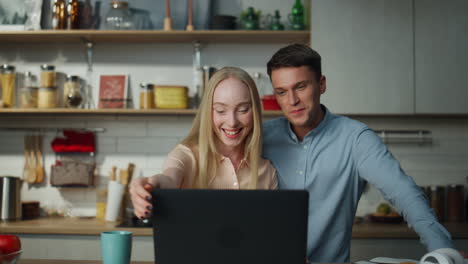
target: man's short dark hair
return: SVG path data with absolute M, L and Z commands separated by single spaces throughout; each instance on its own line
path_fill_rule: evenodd
M 321 57 L 319 53 L 307 46 L 302 44 L 292 44 L 278 50 L 267 63 L 267 72 L 270 77 L 273 70 L 285 67 L 295 67 L 308 66 L 311 71 L 315 73 L 317 81 L 319 81 L 322 75 L 321 64 Z

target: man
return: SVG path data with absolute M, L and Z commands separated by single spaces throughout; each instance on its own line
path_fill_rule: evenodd
M 276 52 L 267 64 L 268 73 L 272 82 L 275 96 L 285 116 L 264 123 L 264 144 L 263 155 L 277 168 L 279 189 L 305 189 L 310 192 L 307 258 L 311 262 L 349 262 L 352 227 L 357 205 L 367 181 L 380 190 L 388 201 L 395 205 L 409 224 L 419 235 L 423 244 L 431 251 L 440 248 L 453 248 L 450 235 L 437 221 L 422 192 L 414 182 L 401 168 L 398 161 L 394 158 L 376 134 L 364 124 L 346 117 L 333 114 L 324 106 L 320 104 L 320 97 L 326 90 L 326 80 L 321 71 L 321 56 L 306 45 L 294 44 L 283 48 Z

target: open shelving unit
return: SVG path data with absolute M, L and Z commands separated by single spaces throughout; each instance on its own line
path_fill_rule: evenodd
M 41 30 L 37 31 L 6 31 L 0 32 L 0 42 L 5 43 L 73 43 L 78 42 L 109 43 L 113 42 L 118 43 L 191 43 L 195 42 L 206 43 L 247 43 L 251 44 L 258 43 L 310 43 L 310 31 L 306 30 L 296 31 L 279 31 L 257 30 L 197 30 L 193 31 L 173 30 L 169 31 L 159 30 L 131 30 L 127 31 L 123 30 Z
M 188 115 L 186 116 L 196 115 L 197 109 L 152 109 L 148 110 L 138 109 L 70 109 L 64 108 L 42 109 L 32 109 L 10 108 L 0 108 L 0 115 L 40 115 L 49 114 L 72 115 L 139 115 Z M 263 111 L 263 116 L 281 116 L 281 111 Z

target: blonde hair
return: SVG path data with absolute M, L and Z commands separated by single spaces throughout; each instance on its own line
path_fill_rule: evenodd
M 247 87 L 249 91 L 252 106 L 253 120 L 253 128 L 251 132 L 245 139 L 244 152 L 244 156 L 248 163 L 251 170 L 251 174 L 248 189 L 256 189 L 258 178 L 258 171 L 262 146 L 262 119 L 260 99 L 257 88 L 254 81 L 249 74 L 240 68 L 232 67 L 224 67 L 216 72 L 210 79 L 205 88 L 201 103 L 188 136 L 181 143 L 192 149 L 195 154 L 198 164 L 198 170 L 192 187 L 199 188 L 208 188 L 209 180 L 216 175 L 220 159 L 215 144 L 215 135 L 213 130 L 212 119 L 213 98 L 214 92 L 219 83 L 224 80 L 230 78 L 234 78 L 243 82 Z

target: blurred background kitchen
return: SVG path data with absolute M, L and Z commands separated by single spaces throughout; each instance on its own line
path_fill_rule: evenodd
M 294 42 L 308 43 L 322 55 L 324 73 L 329 87 L 321 100 L 330 110 L 365 122 L 379 134 L 405 170 L 428 195 L 430 204 L 452 233 L 459 248 L 468 248 L 467 178 L 468 174 L 468 78 L 465 73 L 468 65 L 468 40 L 466 36 L 468 3 L 462 0 L 439 1 L 405 0 L 355 0 L 351 1 L 297 0 L 171 0 L 169 8 L 166 1 L 142 0 L 117 1 L 101 0 L 0 0 L 0 61 L 1 67 L 0 118 L 0 176 L 12 176 L 24 179 L 21 191 L 23 206 L 22 217 L 53 216 L 78 219 L 103 218 L 102 205 L 106 203 L 106 188 L 110 179 L 127 183 L 134 177 L 149 176 L 159 172 L 166 155 L 188 132 L 205 82 L 213 71 L 224 66 L 241 66 L 255 78 L 266 109 L 265 120 L 281 116 L 270 99 L 271 87 L 266 71 L 266 62 L 278 48 Z M 382 255 L 420 258 L 423 250 L 416 237 L 385 203 L 378 191 L 371 187 L 366 190 L 360 202 L 353 237 L 352 261 Z M 66 250 L 36 250 L 33 256 L 41 258 L 96 258 L 95 241 L 87 235 L 48 230 L 34 235 L 34 231 L 23 231 L 26 245 L 43 241 L 58 247 L 83 246 L 83 252 L 70 253 Z M 134 255 L 137 259 L 151 259 L 152 247 L 149 232 L 142 234 Z M 124 75 L 123 90 L 112 97 L 106 97 L 105 79 Z M 21 232 L 10 221 L 1 225 L 3 232 Z M 125 222 L 131 217 L 131 208 L 127 208 L 120 219 Z M 59 239 L 48 233 L 70 235 Z M 70 170 L 82 172 L 74 174 L 67 173 L 66 163 Z M 117 101 L 117 105 L 105 105 L 106 101 Z

